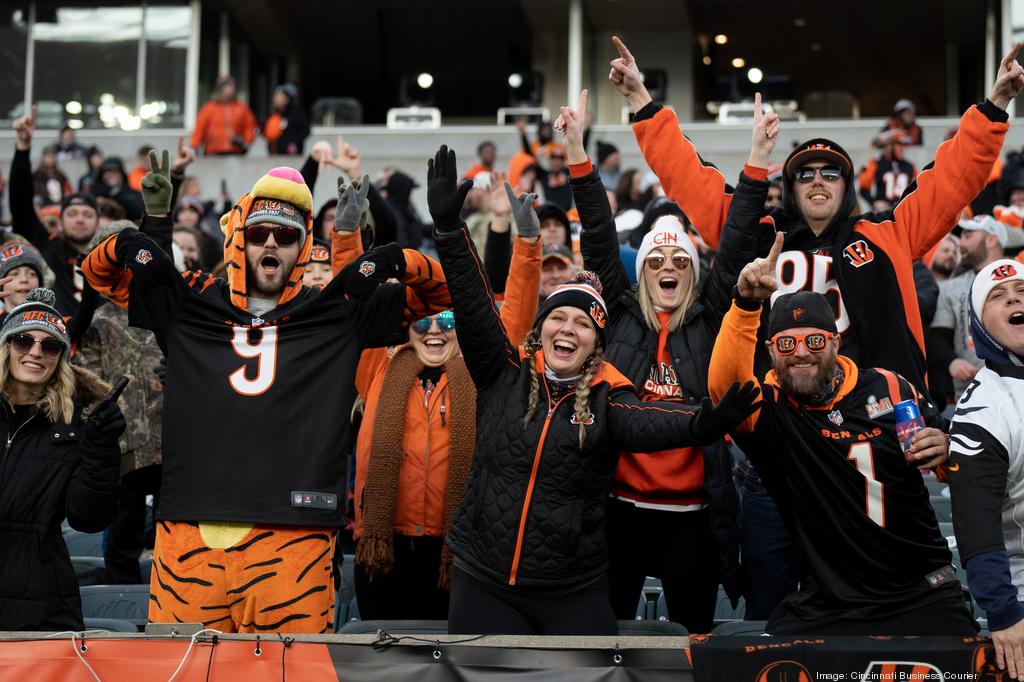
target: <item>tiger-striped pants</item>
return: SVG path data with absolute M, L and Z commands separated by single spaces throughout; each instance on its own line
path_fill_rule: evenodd
M 197 523 L 159 521 L 157 526 L 148 617 L 151 622 L 196 622 L 224 632 L 330 633 L 333 623 L 334 592 L 332 564 L 335 540 L 334 528 L 257 525 L 225 548 L 209 547 Z

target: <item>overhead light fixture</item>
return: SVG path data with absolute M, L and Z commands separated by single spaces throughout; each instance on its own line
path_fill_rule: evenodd
M 66 103 L 65 110 L 68 114 L 75 115 L 81 114 L 83 107 L 80 101 L 73 100 Z
M 744 58 L 740 57 L 736 57 L 731 60 L 732 67 L 739 69 L 744 67 L 746 63 Z
M 424 72 L 418 75 L 416 80 L 417 84 L 421 89 L 426 90 L 432 87 L 434 83 L 434 78 L 430 73 Z
M 807 21 L 803 18 L 794 18 L 793 23 L 794 27 L 803 28 L 807 26 Z
M 519 73 L 511 73 L 508 78 L 508 83 L 509 87 L 514 88 L 518 88 L 522 86 L 523 82 L 523 76 Z
M 701 62 L 705 65 L 710 65 L 712 64 L 712 60 L 710 56 L 704 56 Z
M 728 40 L 727 35 L 721 33 L 714 36 L 714 42 L 719 45 L 723 45 L 727 44 Z
M 754 84 L 762 82 L 764 74 L 763 74 L 762 70 L 756 67 L 751 67 L 747 72 L 747 77 L 750 82 Z

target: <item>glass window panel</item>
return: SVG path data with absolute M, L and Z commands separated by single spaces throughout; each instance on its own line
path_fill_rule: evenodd
M 0 26 L 0 123 L 5 129 L 9 129 L 11 121 L 22 114 L 25 83 L 24 77 L 26 65 L 27 43 L 27 17 L 25 12 L 18 10 L 2 13 L 3 22 Z
M 55 22 L 36 23 L 34 30 L 35 49 L 34 98 L 39 108 L 38 127 L 59 127 L 66 119 L 73 127 L 139 129 L 141 122 L 135 111 L 138 45 L 142 32 L 142 9 L 138 7 L 99 7 L 95 8 L 57 8 Z
M 146 53 L 145 102 L 140 113 L 143 125 L 151 127 L 174 127 L 179 128 L 184 126 L 187 53 L 192 29 L 192 11 L 190 6 L 162 6 L 147 8 L 145 21 Z

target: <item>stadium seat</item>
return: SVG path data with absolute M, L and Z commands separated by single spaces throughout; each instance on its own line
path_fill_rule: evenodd
M 346 622 L 349 622 L 361 620 L 359 610 L 357 598 L 353 596 L 348 609 L 347 618 Z
M 933 476 L 925 476 L 924 478 L 925 484 L 929 492 L 929 495 L 941 495 L 944 491 L 948 489 L 948 485 L 939 481 Z
M 718 594 L 718 598 L 714 617 L 715 621 L 732 620 L 743 620 L 745 613 L 745 601 L 741 597 L 734 609 L 729 598 L 722 587 L 720 585 Z
M 149 584 L 145 585 L 97 585 L 80 587 L 83 618 L 99 618 L 124 620 L 143 627 L 147 622 L 149 598 Z
M 142 584 L 149 585 L 151 580 L 151 574 L 153 561 L 153 557 L 140 558 L 140 571 L 142 580 Z
M 354 569 L 356 556 L 347 554 L 343 558 L 343 562 L 340 568 L 340 582 L 336 590 L 334 632 L 338 633 L 343 625 L 349 621 L 349 605 L 355 601 Z
M 660 595 L 663 591 L 662 584 L 660 578 L 647 576 L 645 579 L 643 590 L 644 595 L 654 595 L 652 596 Z
M 656 601 L 648 598 L 647 594 L 642 593 L 639 597 L 636 611 L 635 620 L 647 620 L 655 618 L 656 605 Z
M 683 625 L 670 621 L 646 620 L 618 620 L 619 636 L 635 636 L 639 637 L 654 636 L 688 636 L 688 631 Z
M 133 623 L 125 620 L 109 618 L 84 618 L 85 630 L 98 630 L 117 633 L 139 633 L 138 627 Z
M 712 634 L 724 636 L 759 636 L 764 634 L 766 621 L 747 621 L 739 620 L 726 622 L 717 625 L 712 629 Z
M 90 534 L 84 533 L 75 530 L 62 534 L 68 549 L 70 555 L 76 557 L 103 557 L 103 533 L 94 533 Z
M 347 623 L 339 630 L 338 634 L 372 634 L 382 629 L 392 635 L 406 635 L 417 634 L 434 635 L 447 634 L 447 621 L 443 620 L 368 620 L 366 621 L 352 621 Z

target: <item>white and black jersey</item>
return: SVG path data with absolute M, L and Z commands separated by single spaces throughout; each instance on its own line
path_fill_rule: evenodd
M 975 598 L 987 610 L 992 630 L 1010 626 L 1024 616 L 1024 608 L 1015 602 L 1024 601 L 1024 367 L 988 363 L 967 387 L 957 406 L 951 428 L 950 457 L 948 466 L 954 528 L 961 557 L 968 572 L 968 581 Z

